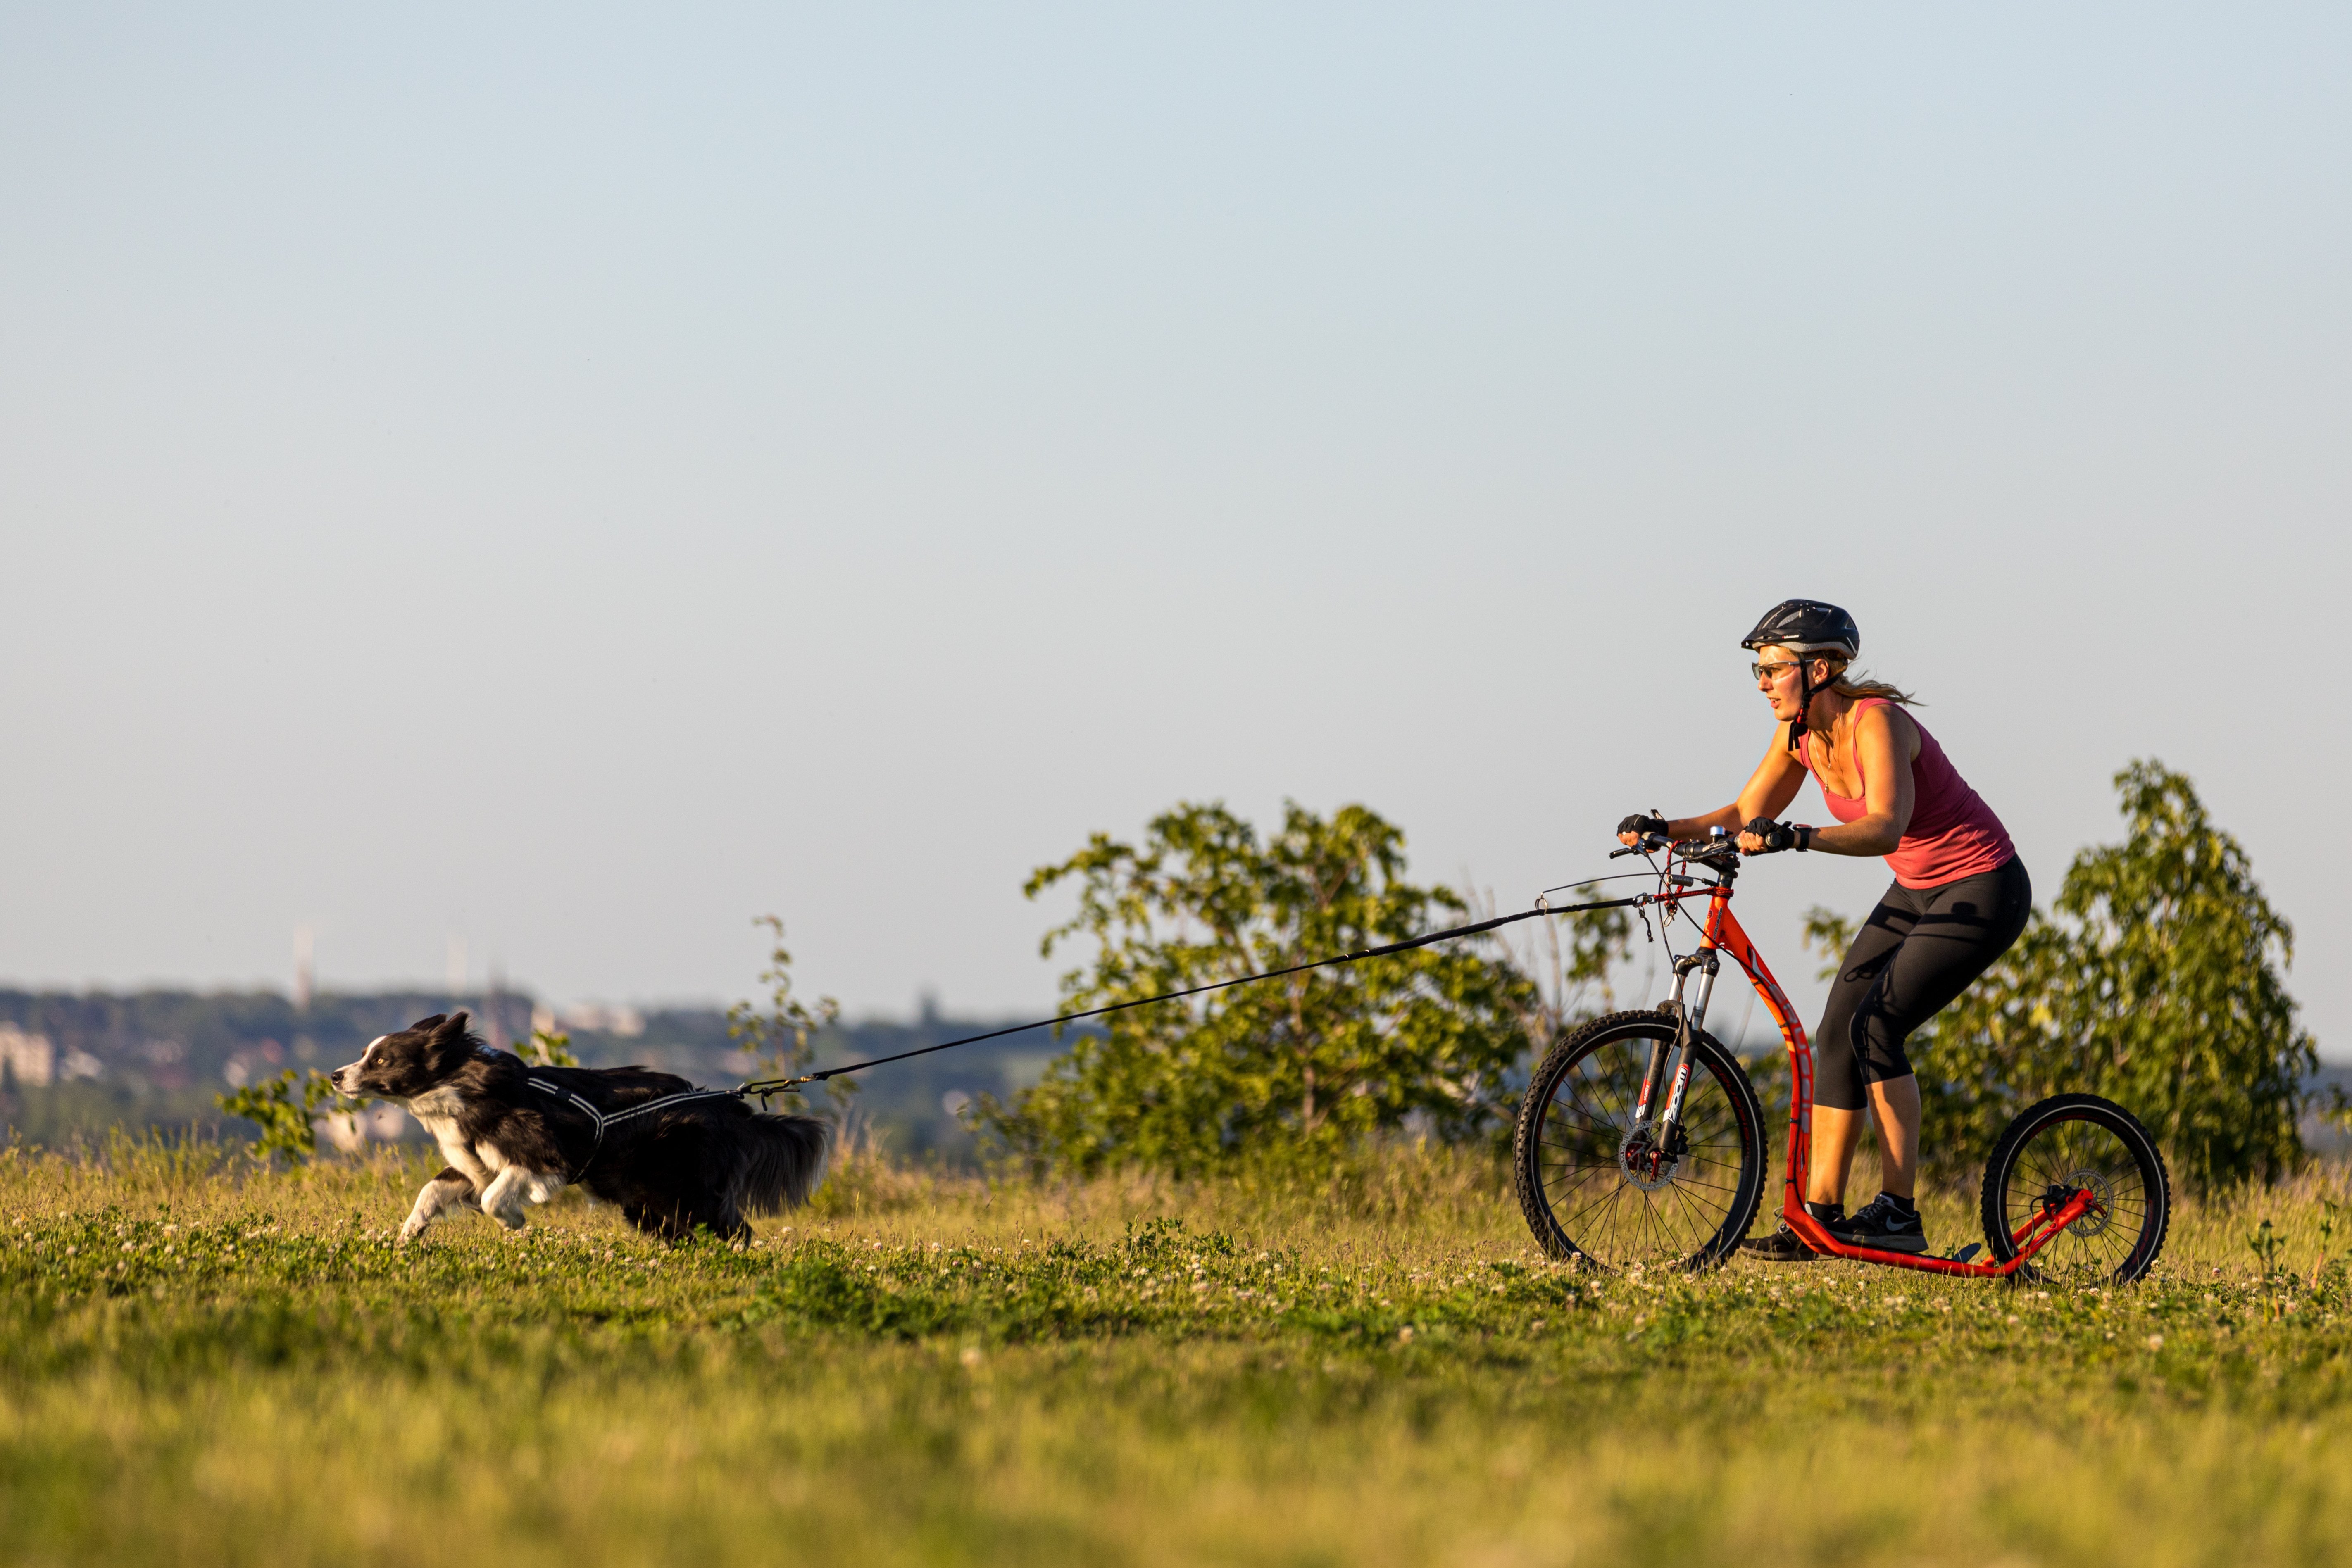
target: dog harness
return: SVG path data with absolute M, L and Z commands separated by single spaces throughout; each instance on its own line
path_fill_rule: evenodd
M 606 1128 L 672 1105 L 715 1098 L 741 1098 L 741 1090 L 695 1089 L 665 1095 L 617 1112 L 605 1113 L 576 1093 L 532 1077 L 526 1081 L 537 1091 L 561 1098 L 590 1120 L 595 1137 L 589 1155 L 567 1180 L 574 1184 L 580 1181 L 601 1151 Z

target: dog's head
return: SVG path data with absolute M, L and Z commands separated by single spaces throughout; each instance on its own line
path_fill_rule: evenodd
M 336 1090 L 348 1097 L 404 1100 L 413 1099 L 450 1079 L 483 1047 L 483 1042 L 467 1030 L 469 1015 L 463 1009 L 454 1014 L 426 1017 L 400 1031 L 372 1040 L 360 1059 L 330 1074 Z

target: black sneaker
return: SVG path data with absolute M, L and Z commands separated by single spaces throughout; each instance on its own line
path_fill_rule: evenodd
M 1815 1252 L 1783 1222 L 1778 1229 L 1766 1237 L 1744 1239 L 1738 1246 L 1738 1251 L 1752 1260 L 1775 1263 L 1817 1262 L 1823 1255 Z
M 1916 1210 L 1906 1215 L 1897 1208 L 1888 1194 L 1884 1193 L 1847 1219 L 1827 1222 L 1825 1227 L 1839 1240 L 1853 1246 L 1885 1251 L 1917 1254 L 1928 1250 L 1922 1223 Z

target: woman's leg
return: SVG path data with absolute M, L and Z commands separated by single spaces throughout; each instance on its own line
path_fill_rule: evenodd
M 1874 1122 L 1878 1130 L 1884 1188 L 1907 1199 L 1915 1194 L 1921 1104 L 1916 1075 L 1864 1084 L 1868 1110 L 1835 1109 L 1816 1103 L 1812 1117 L 1812 1153 L 1808 1173 L 1808 1202 L 1842 1203 L 1864 1128 Z
M 1878 1130 L 1884 1189 L 1909 1200 L 1915 1193 L 1921 1104 L 1916 1075 L 1865 1084 L 1869 1110 L 1834 1109 L 1816 1104 L 1812 1118 L 1812 1153 L 1808 1173 L 1807 1201 L 1824 1204 L 1842 1203 L 1864 1129 L 1874 1121 Z
M 1817 1204 L 1842 1204 L 1854 1158 L 1867 1118 L 1865 1111 L 1824 1106 L 1817 1102 L 1811 1115 L 1812 1137 L 1805 1201 Z
M 2021 862 L 2014 860 L 2000 869 L 1914 895 L 1925 900 L 1912 929 L 1894 951 L 1876 981 L 1861 994 L 1851 1028 L 1859 1068 L 1879 1131 L 1885 1190 L 1907 1201 L 1916 1194 L 1921 1098 L 1905 1047 L 1910 1035 L 1958 996 L 2012 945 L 2032 912 L 2032 885 Z M 1859 1116 L 1849 1135 L 1859 1142 Z
M 1873 1118 L 1878 1127 L 1883 1189 L 1909 1202 L 1916 1194 L 1918 1143 L 1921 1115 L 1921 1100 L 1915 1074 L 1868 1083 Z
M 1819 1205 L 1842 1203 L 1856 1150 L 1869 1118 L 1870 1097 L 1856 1047 L 1855 1024 L 1883 973 L 1913 930 L 1918 917 L 1918 896 L 1896 885 L 1890 886 L 1851 944 L 1833 981 L 1829 1000 L 1814 1038 L 1814 1101 L 1806 1200 Z

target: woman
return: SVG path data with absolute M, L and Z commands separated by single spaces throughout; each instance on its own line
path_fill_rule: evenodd
M 1923 1253 L 1927 1245 L 1915 1203 L 1921 1100 L 1904 1043 L 2004 953 L 2023 929 L 2032 904 L 2030 880 L 2000 820 L 1953 768 L 1936 742 L 1906 710 L 1914 699 L 1892 686 L 1844 674 L 1859 649 L 1858 627 L 1842 608 L 1793 598 L 1770 610 L 1741 645 L 1758 655 L 1752 670 L 1778 721 L 1786 722 L 1735 804 L 1694 818 L 1625 817 L 1618 836 L 1631 845 L 1646 832 L 1684 839 L 1721 826 L 1750 855 L 1790 849 L 1885 858 L 1895 877 L 1846 954 L 1813 1042 L 1815 1087 L 1807 1212 L 1843 1241 L 1881 1249 Z M 1885 1189 L 1855 1215 L 1844 1215 L 1843 1198 L 1868 1108 L 1878 1128 Z M 1794 798 L 1811 772 L 1836 824 L 1823 827 L 1774 821 Z M 1745 1242 L 1742 1249 L 1766 1260 L 1800 1261 L 1817 1256 L 1785 1224 L 1770 1237 Z

